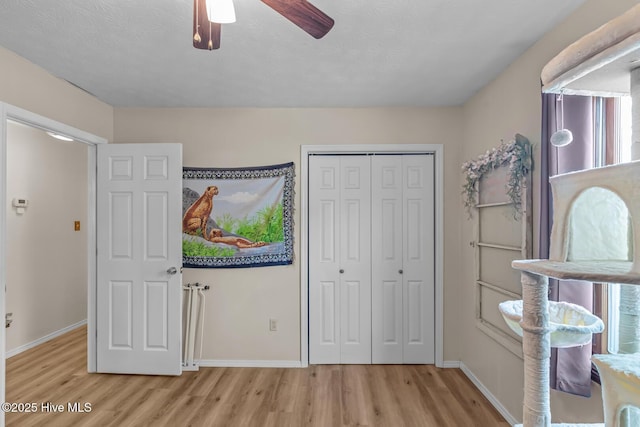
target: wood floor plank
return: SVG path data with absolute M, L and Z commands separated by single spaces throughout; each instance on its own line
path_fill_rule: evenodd
M 307 426 L 330 427 L 373 426 L 460 427 L 507 427 L 508 423 L 504 420 L 459 369 L 440 369 L 430 365 L 313 365 L 305 369 L 261 368 L 203 368 L 195 372 L 185 372 L 179 377 L 92 374 L 86 373 L 86 328 L 80 328 L 7 360 L 6 396 L 8 402 L 35 402 L 39 407 L 46 402 L 64 406 L 64 412 L 6 413 L 6 426 L 26 427 L 37 426 L 118 426 L 129 426 L 294 427 Z M 75 413 L 69 411 L 68 403 L 91 404 L 91 412 Z

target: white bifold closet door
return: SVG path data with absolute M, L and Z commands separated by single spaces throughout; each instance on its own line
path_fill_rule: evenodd
M 371 363 L 371 266 L 370 240 L 371 218 L 370 162 L 367 156 L 311 156 L 309 184 L 313 196 L 309 201 L 309 258 L 312 265 L 309 284 L 310 322 L 311 363 L 350 364 L 360 364 Z
M 434 363 L 434 167 L 432 154 L 419 155 L 354 155 L 310 156 L 309 163 L 309 359 L 312 364 L 357 363 Z
M 434 363 L 434 196 L 433 155 L 376 155 L 371 158 L 372 166 L 372 358 L 373 364 L 392 363 Z

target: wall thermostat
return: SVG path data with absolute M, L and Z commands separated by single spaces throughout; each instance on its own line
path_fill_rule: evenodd
M 13 198 L 12 205 L 15 207 L 18 214 L 23 214 L 28 205 L 28 200 L 25 198 Z

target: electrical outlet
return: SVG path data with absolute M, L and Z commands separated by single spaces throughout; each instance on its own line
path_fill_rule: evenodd
M 277 331 L 278 324 L 278 320 L 274 318 L 270 318 L 269 321 L 269 330 L 272 331 Z

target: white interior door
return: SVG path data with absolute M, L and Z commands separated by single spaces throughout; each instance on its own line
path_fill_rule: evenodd
M 340 363 L 340 288 L 339 229 L 340 225 L 339 214 L 340 192 L 339 188 L 340 170 L 338 158 L 331 156 L 310 156 L 309 161 L 309 191 L 312 196 L 309 201 L 309 330 L 310 364 Z
M 309 330 L 310 362 L 315 364 L 330 363 L 371 363 L 371 341 L 370 236 L 370 170 L 369 159 L 365 156 L 312 156 L 309 160 L 310 167 L 309 190 L 312 195 L 309 200 L 309 234 L 310 238 L 309 257 Z
M 406 155 L 402 157 L 403 179 L 403 231 L 404 237 L 402 277 L 403 285 L 403 363 L 412 363 L 433 364 L 435 360 L 435 257 L 435 225 L 434 218 L 435 212 L 434 155 Z
M 402 155 L 375 155 L 372 160 L 372 312 L 372 360 L 373 364 L 388 363 L 403 364 L 403 229 L 403 178 Z
M 98 146 L 97 169 L 97 372 L 110 373 L 179 375 L 181 371 L 181 270 L 182 148 L 180 144 L 106 144 Z
M 434 303 L 434 167 L 432 155 L 377 155 L 372 158 L 372 310 L 372 363 L 434 363 L 434 328 L 435 324 Z
M 340 364 L 371 364 L 371 211 L 370 162 L 368 156 L 340 156 L 340 163 L 340 266 L 341 344 Z

